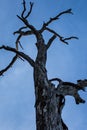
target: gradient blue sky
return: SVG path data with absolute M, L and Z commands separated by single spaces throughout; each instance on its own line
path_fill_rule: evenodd
M 62 16 L 59 20 L 51 24 L 50 27 L 54 29 L 61 35 L 66 37 L 74 35 L 78 36 L 80 40 L 71 40 L 69 46 L 65 45 L 56 39 L 51 47 L 48 52 L 48 58 L 47 62 L 48 76 L 50 78 L 57 77 L 61 78 L 66 81 L 70 81 L 75 82 L 79 79 L 83 79 L 87 78 L 87 0 L 31 0 L 34 4 L 33 12 L 29 19 L 31 23 L 32 23 L 39 29 L 44 21 L 47 21 L 51 16 L 55 16 L 59 12 L 65 10 L 71 7 L 75 15 L 66 15 Z M 27 62 L 23 62 L 19 59 L 10 70 L 2 77 L 0 77 L 0 130 L 35 130 L 35 120 L 34 99 L 34 94 L 33 75 L 33 71 L 31 67 Z M 0 0 L 0 46 L 3 44 L 8 45 L 14 47 L 16 38 L 12 33 L 22 26 L 22 23 L 17 19 L 16 15 L 21 13 L 22 7 L 22 0 Z M 62 115 L 64 120 L 68 126 L 70 130 L 87 130 L 87 103 L 78 105 L 76 105 L 73 98 L 68 96 L 66 99 L 66 105 L 63 111 Z M 25 52 L 35 59 L 36 53 L 35 43 L 35 39 L 32 35 L 32 37 L 24 38 L 20 41 L 24 47 L 24 52 Z M 0 51 L 0 69 L 4 68 L 7 65 L 14 54 L 4 51 Z M 87 93 L 80 92 L 83 98 L 87 101 Z M 50 35 L 45 33 L 44 35 L 46 43 Z M 30 0 L 25 0 L 28 2 Z

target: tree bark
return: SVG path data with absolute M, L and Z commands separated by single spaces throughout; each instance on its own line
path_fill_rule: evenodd
M 63 123 L 63 121 L 61 117 L 62 109 L 64 105 L 65 101 L 64 96 L 56 94 L 55 92 L 56 90 L 55 85 L 48 80 L 46 68 L 47 51 L 46 45 L 45 44 L 43 38 L 40 38 L 37 42 L 36 44 L 38 52 L 37 57 L 35 63 L 34 72 L 34 76 L 35 92 L 35 97 L 36 103 L 35 101 L 36 115 L 36 129 L 39 130 L 68 130 L 67 126 Z

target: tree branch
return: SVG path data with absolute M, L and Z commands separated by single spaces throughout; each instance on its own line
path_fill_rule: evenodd
M 68 95 L 73 96 L 75 99 L 76 104 L 83 103 L 85 103 L 85 100 L 81 98 L 78 92 L 80 90 L 81 90 L 85 91 L 85 87 L 87 87 L 87 79 L 83 80 L 77 80 L 77 84 L 70 82 L 64 82 L 60 79 L 58 78 L 54 78 L 48 81 L 50 81 L 50 82 L 54 81 L 58 81 L 59 83 L 56 89 L 55 87 L 55 90 L 57 91 L 55 91 L 57 95 L 67 96 Z
M 19 51 L 14 48 L 8 46 L 4 46 L 4 45 L 0 47 L 0 49 L 4 49 L 8 51 L 14 52 L 15 53 L 19 56 L 26 60 L 26 62 L 27 60 L 29 64 L 33 67 L 34 67 L 34 63 L 35 64 L 32 58 L 31 58 L 27 55 L 24 53 Z
M 7 68 L 2 69 L 0 72 L 0 76 L 4 74 L 8 69 L 12 67 L 12 66 L 15 62 L 17 59 L 17 53 L 13 58 L 11 62 L 10 62 L 8 66 L 5 67 Z
M 21 46 L 20 41 L 20 40 L 22 36 L 32 35 L 34 33 L 31 31 L 24 31 L 26 32 L 22 31 L 20 30 L 22 29 L 20 29 L 12 34 L 16 35 L 14 34 L 19 34 L 19 35 L 16 40 L 16 48 L 18 51 L 18 43 L 20 45 L 23 50 L 22 44 Z
M 28 28 L 32 30 L 35 35 L 37 32 L 34 26 L 30 24 L 29 23 L 27 20 L 28 19 L 23 18 L 18 15 L 17 16 L 27 27 Z
M 29 28 L 31 30 L 27 32 L 30 34 L 30 32 L 31 32 L 37 36 L 37 31 L 36 28 L 33 25 L 30 24 L 27 19 L 30 15 L 32 11 L 32 8 L 33 8 L 33 3 L 32 2 L 30 2 L 30 10 L 28 11 L 27 15 L 25 15 L 25 12 L 26 12 L 26 3 L 25 0 L 23 0 L 23 11 L 22 11 L 21 16 L 17 15 L 18 18 L 25 24 L 25 27 L 20 28 L 19 31 L 15 32 L 14 34 L 20 32 L 21 30 L 25 28 Z M 25 16 L 24 15 L 25 15 Z
M 63 81 L 59 78 L 53 78 L 49 80 L 50 82 L 54 81 L 58 81 L 59 83 Z
M 27 19 L 25 18 L 29 17 L 30 13 L 31 14 L 33 6 L 34 3 L 30 2 L 30 9 L 25 17 L 24 15 L 26 11 L 26 4 L 25 0 L 23 0 L 23 10 L 21 16 L 21 17 Z
M 55 40 L 56 36 L 55 33 L 49 40 L 46 46 L 47 48 L 48 49 L 51 45 L 54 40 Z
M 66 10 L 56 15 L 55 17 L 51 18 L 50 19 L 50 20 L 43 24 L 42 29 L 41 27 L 41 32 L 43 32 L 49 24 L 56 20 L 58 20 L 61 15 L 66 14 L 73 14 L 72 11 L 72 9 L 67 9 L 69 10 Z
M 67 40 L 75 39 L 78 39 L 78 37 L 73 36 L 66 38 L 63 37 L 57 33 L 53 30 L 47 27 L 46 26 L 46 30 L 52 33 L 58 37 L 61 42 L 63 42 L 63 43 L 68 45 L 69 43 L 68 44 Z

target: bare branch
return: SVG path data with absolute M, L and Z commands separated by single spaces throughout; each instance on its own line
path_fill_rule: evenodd
M 24 14 L 26 10 L 26 5 L 24 4 L 26 4 L 25 0 L 23 0 L 23 11 L 21 15 L 22 19 L 24 16 Z
M 16 48 L 18 51 L 18 43 L 23 50 L 22 44 L 21 46 L 20 40 L 22 36 L 32 35 L 34 33 L 31 31 L 26 31 L 26 32 L 18 30 L 19 31 L 14 32 L 14 34 L 19 34 L 19 35 L 16 40 Z
M 54 78 L 48 81 L 50 81 L 50 82 L 54 81 L 58 81 L 59 82 L 57 88 L 54 89 L 57 91 L 55 91 L 57 95 L 67 96 L 68 95 L 73 96 L 75 99 L 76 104 L 83 103 L 85 103 L 85 100 L 81 98 L 78 92 L 80 90 L 81 90 L 85 91 L 85 87 L 87 87 L 87 79 L 83 80 L 79 80 L 78 79 L 77 84 L 70 82 L 64 82 L 60 79 L 58 78 Z
M 20 46 L 20 40 L 22 36 L 21 34 L 17 37 L 16 44 L 16 48 L 18 51 L 18 43 Z
M 17 55 L 15 55 L 12 60 L 9 64 L 9 65 L 5 67 L 7 68 L 2 69 L 0 72 L 0 76 L 4 74 L 4 72 L 5 72 L 9 69 L 10 69 L 17 59 Z
M 32 32 L 33 30 L 33 35 L 34 33 L 37 37 L 37 31 L 33 25 L 29 24 L 29 23 L 27 19 L 28 16 L 29 18 L 29 16 L 32 11 L 33 4 L 34 3 L 30 2 L 30 9 L 27 14 L 27 15 L 24 16 L 26 9 L 26 4 L 25 0 L 23 0 L 23 10 L 20 17 L 18 14 L 17 16 L 25 25 L 25 26 L 21 28 L 16 32 L 14 32 L 14 34 L 19 32 L 23 29 L 28 28 L 30 29 L 29 34 L 31 30 Z
M 20 34 L 18 33 L 22 32 L 23 29 L 27 29 L 27 26 L 22 26 L 24 27 L 19 28 L 19 30 L 14 32 L 13 34 L 15 35 L 16 34 Z
M 37 31 L 35 27 L 33 25 L 29 24 L 30 23 L 26 20 L 28 19 L 23 18 L 18 15 L 17 16 L 27 27 L 27 28 L 31 29 L 32 32 L 33 30 L 33 35 L 34 33 L 37 37 Z
M 49 24 L 56 20 L 58 20 L 61 15 L 66 14 L 73 14 L 72 11 L 72 9 L 67 9 L 69 10 L 66 10 L 62 12 L 55 16 L 56 17 L 50 18 L 50 20 L 48 22 L 44 23 L 41 29 L 41 32 L 43 32 Z
M 53 78 L 49 80 L 50 82 L 54 81 L 58 81 L 59 83 L 63 81 L 59 78 Z
M 34 63 L 35 64 L 32 58 L 27 55 L 24 53 L 19 51 L 14 48 L 8 46 L 4 46 L 4 45 L 0 47 L 0 49 L 4 49 L 8 51 L 14 52 L 15 53 L 19 56 L 26 60 L 26 62 L 27 60 L 29 64 L 33 67 L 34 67 Z
M 52 33 L 57 36 L 60 40 L 66 44 L 69 44 L 64 41 L 62 41 L 63 39 L 63 37 L 61 36 L 53 30 L 47 27 L 46 26 L 46 30 Z
M 33 4 L 35 3 L 30 2 L 30 10 L 25 17 L 25 18 L 29 17 L 30 13 L 31 15 Z
M 73 36 L 70 37 L 62 39 L 64 40 L 64 41 L 73 39 L 77 39 L 78 40 L 80 38 Z
M 46 46 L 47 48 L 48 49 L 51 45 L 54 40 L 55 40 L 56 36 L 55 33 L 49 40 Z
M 63 37 L 57 33 L 53 30 L 47 27 L 46 26 L 46 30 L 52 33 L 58 37 L 61 42 L 63 42 L 63 43 L 68 45 L 69 43 L 68 44 L 67 40 L 75 39 L 79 39 L 77 37 L 73 36 L 66 38 Z
M 17 30 L 19 31 L 14 32 L 14 34 L 20 34 L 24 36 L 31 35 L 33 34 L 33 31 L 21 31 Z
M 20 29 L 16 31 L 12 34 L 16 35 L 14 34 L 19 34 L 17 38 L 15 44 L 16 42 L 16 48 L 18 51 L 18 43 L 23 50 L 22 44 L 21 46 L 20 40 L 22 36 L 26 36 L 34 34 L 33 31 L 28 30 L 26 31 L 23 30 L 28 28 L 26 27 L 28 26 L 24 26 L 20 28 L 18 28 Z
M 29 14 L 30 15 L 32 11 L 33 4 L 34 3 L 30 2 L 30 9 L 26 16 L 24 16 L 24 14 L 26 11 L 26 4 L 25 0 L 23 0 L 23 10 L 21 16 L 21 17 L 26 19 L 28 16 L 29 18 Z
M 77 84 L 81 86 L 83 89 L 83 91 L 86 86 L 87 88 L 87 79 L 83 79 L 85 80 L 77 80 Z

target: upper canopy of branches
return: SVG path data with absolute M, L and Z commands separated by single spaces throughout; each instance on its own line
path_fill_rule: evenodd
M 48 41 L 46 45 L 47 51 L 48 49 L 51 45 L 55 39 L 56 38 L 58 37 L 61 42 L 65 44 L 68 44 L 68 41 L 72 39 L 79 39 L 75 36 L 73 36 L 65 38 L 59 34 L 54 30 L 48 27 L 50 24 L 57 20 L 62 16 L 66 14 L 73 14 L 72 11 L 72 9 L 68 9 L 59 13 L 55 16 L 50 18 L 47 22 L 44 22 L 40 30 L 37 30 L 35 26 L 34 28 L 34 25 L 30 24 L 29 20 L 26 19 L 30 16 L 30 15 L 32 11 L 34 3 L 30 2 L 30 8 L 27 12 L 26 5 L 26 4 L 25 0 L 23 0 L 23 9 L 20 16 L 18 14 L 17 17 L 23 22 L 24 26 L 23 26 L 13 33 L 14 35 L 17 34 L 18 36 L 15 43 L 16 44 L 16 48 L 12 48 L 7 46 L 1 46 L 0 49 L 4 49 L 8 51 L 14 52 L 16 54 L 13 58 L 12 60 L 6 68 L 0 71 L 0 75 L 1 75 L 9 69 L 14 63 L 17 59 L 18 57 L 22 59 L 22 58 L 28 61 L 33 68 L 34 66 L 34 62 L 32 58 L 22 52 L 19 52 L 18 49 L 19 44 L 20 46 L 23 50 L 22 44 L 21 46 L 20 40 L 23 36 L 34 35 L 36 36 L 37 42 L 41 40 L 42 39 L 43 39 L 42 33 L 46 30 L 47 31 L 50 33 L 54 34 L 53 35 Z
M 49 27 L 50 24 L 57 20 L 61 17 L 66 14 L 73 14 L 71 9 L 66 10 L 59 13 L 55 16 L 50 18 L 48 21 L 43 23 L 42 27 L 38 30 L 33 26 L 35 25 L 30 24 L 29 20 L 27 19 L 30 15 L 32 11 L 34 3 L 30 2 L 30 8 L 28 12 L 26 8 L 26 4 L 25 0 L 23 0 L 23 9 L 20 16 L 18 14 L 17 16 L 21 21 L 22 23 L 23 21 L 24 26 L 23 26 L 13 33 L 15 34 L 13 35 L 17 34 L 18 36 L 15 43 L 16 45 L 16 47 L 14 48 L 7 46 L 2 45 L 0 48 L 1 49 L 15 53 L 15 55 L 11 61 L 4 69 L 0 71 L 0 76 L 4 74 L 15 62 L 18 59 L 16 58 L 21 58 L 23 61 L 23 59 L 27 61 L 32 67 L 35 67 L 35 61 L 28 55 L 27 55 L 24 53 L 18 50 L 20 44 L 21 48 L 23 48 L 20 42 L 20 40 L 23 36 L 34 35 L 35 35 L 37 42 L 37 44 L 36 45 L 38 50 L 41 49 L 40 53 L 41 52 L 42 54 L 43 47 L 45 47 L 45 55 L 47 51 L 51 46 L 52 44 L 55 39 L 55 38 L 59 38 L 60 41 L 65 44 L 68 44 L 68 41 L 72 39 L 79 39 L 76 36 L 64 37 L 59 34 L 54 30 Z M 58 84 L 56 91 L 57 89 L 56 94 L 58 95 L 60 94 L 64 96 L 69 95 L 74 96 L 75 100 L 77 104 L 86 102 L 80 97 L 80 96 L 78 92 L 80 90 L 86 90 L 84 89 L 87 85 L 87 80 L 79 80 L 78 79 L 77 84 L 72 83 L 68 82 L 64 82 L 60 79 L 56 78 L 49 80 L 51 82 L 55 80 L 57 80 L 59 82 L 59 86 Z M 44 31 L 47 31 L 52 34 L 52 38 L 51 36 L 47 43 L 44 43 L 43 34 Z M 43 43 L 44 46 L 42 46 Z

